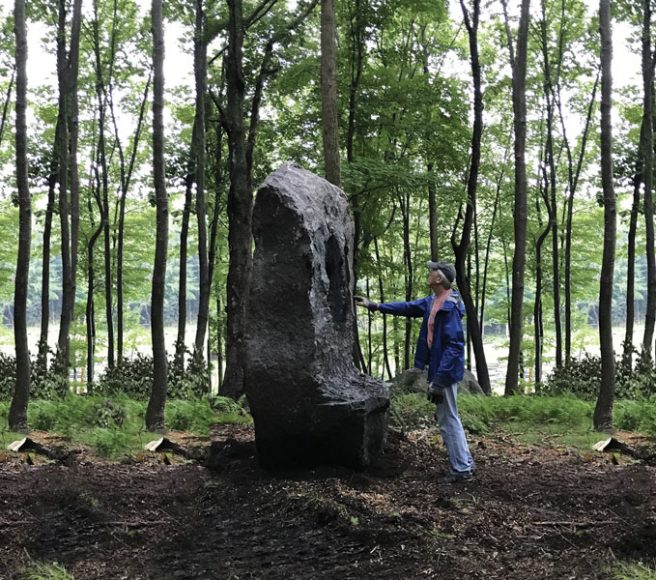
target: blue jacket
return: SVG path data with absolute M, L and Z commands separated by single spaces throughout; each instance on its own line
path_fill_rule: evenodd
M 428 382 L 432 382 L 441 387 L 447 387 L 462 380 L 464 373 L 464 336 L 462 322 L 465 310 L 458 291 L 452 290 L 451 294 L 437 314 L 435 320 L 432 348 L 429 349 L 427 341 L 428 321 L 432 304 L 434 299 L 434 295 L 409 302 L 381 303 L 378 308 L 381 313 L 411 317 L 423 317 L 422 323 L 416 347 L 414 367 L 423 370 L 428 364 Z

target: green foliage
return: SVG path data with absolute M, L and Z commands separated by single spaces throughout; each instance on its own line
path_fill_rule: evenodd
M 102 428 L 98 428 L 91 432 L 90 436 L 87 440 L 100 456 L 110 458 L 114 458 L 129 451 L 131 444 L 130 434 L 124 431 L 118 429 Z
M 184 431 L 188 431 L 203 435 L 209 434 L 210 426 L 216 423 L 216 417 L 207 400 L 175 400 L 169 402 L 166 407 L 165 412 L 166 424 L 170 429 Z
M 656 580 L 656 562 L 645 563 L 641 561 L 635 562 L 621 562 L 614 566 L 610 572 L 609 577 L 610 580 Z
M 100 394 L 105 396 L 124 395 L 138 399 L 147 399 L 152 389 L 153 379 L 153 366 L 152 357 L 139 353 L 131 360 L 126 359 L 112 369 L 106 369 L 94 390 L 95 394 Z M 173 399 L 180 398 L 193 398 L 202 396 L 208 392 L 209 378 L 209 372 L 202 358 L 192 356 L 186 370 L 180 367 L 170 357 L 168 367 L 168 397 Z
M 461 395 L 458 399 L 458 407 L 463 425 L 469 433 L 484 434 L 489 433 L 500 424 L 519 423 L 529 425 L 531 429 L 540 426 L 552 426 L 566 430 L 577 428 L 589 430 L 591 424 L 592 410 L 591 403 L 571 396 L 561 397 L 521 396 L 509 397 Z M 391 402 L 391 424 L 404 431 L 423 428 L 435 424 L 434 413 L 435 406 L 428 402 L 423 394 L 405 394 L 393 398 Z M 656 424 L 649 426 L 655 414 L 649 405 L 635 402 L 635 406 L 618 412 L 618 423 L 632 421 L 647 433 L 653 431 Z
M 31 364 L 31 385 L 30 394 L 32 398 L 54 399 L 64 397 L 69 393 L 69 384 L 67 378 L 56 372 L 49 372 L 37 363 L 36 359 L 32 359 Z M 0 352 L 0 400 L 10 400 L 14 391 L 16 379 L 16 366 L 15 357 Z
M 61 565 L 57 562 L 47 563 L 31 560 L 29 564 L 24 567 L 21 572 L 21 576 L 22 580 L 74 580 L 74 577 Z
M 601 382 L 601 361 L 600 356 L 587 353 L 580 359 L 574 359 L 567 365 L 560 368 L 556 368 L 548 378 L 542 390 L 543 394 L 550 395 L 570 394 L 589 400 L 595 400 L 598 394 Z M 619 399 L 648 399 L 656 394 L 656 369 L 651 361 L 640 354 L 638 354 L 635 366 L 626 363 L 620 358 L 616 359 L 615 396 Z
M 416 429 L 420 429 L 428 427 L 434 423 L 434 418 L 435 406 L 427 400 L 425 396 L 414 393 L 401 394 L 392 398 L 390 409 L 390 424 L 403 432 L 405 432 Z

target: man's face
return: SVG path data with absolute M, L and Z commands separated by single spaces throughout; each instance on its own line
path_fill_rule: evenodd
M 434 288 L 440 285 L 442 281 L 442 276 L 439 270 L 429 270 L 428 278 L 427 283 L 429 287 Z

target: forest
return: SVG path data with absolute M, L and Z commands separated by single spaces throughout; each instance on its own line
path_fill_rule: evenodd
M 571 577 L 654 578 L 654 482 L 656 262 L 654 250 L 654 73 L 656 58 L 651 0 L 492 0 L 12 0 L 0 5 L 0 423 L 0 497 L 12 498 L 17 508 L 0 525 L 20 528 L 1 548 L 0 578 L 96 578 L 240 577 L 275 578 L 277 569 L 292 578 L 457 577 L 517 578 L 542 577 Z M 389 450 L 367 475 L 322 468 L 302 479 L 270 480 L 253 462 L 255 447 L 244 383 L 246 297 L 253 272 L 252 204 L 260 183 L 284 162 L 293 162 L 344 190 L 354 224 L 352 293 L 377 302 L 410 301 L 428 295 L 426 260 L 452 262 L 466 314 L 466 364 L 487 397 L 461 396 L 462 420 L 484 473 L 470 500 L 460 491 L 427 500 L 423 479 L 435 475 L 436 425 L 423 393 L 399 391 L 398 376 L 412 367 L 419 322 L 355 309 L 356 367 L 391 385 Z M 15 468 L 28 464 L 54 474 L 75 465 L 93 465 L 88 481 L 76 470 L 68 489 Z M 93 543 L 96 522 L 103 535 L 97 557 L 83 560 L 60 536 L 66 517 L 77 523 L 71 543 Z M 30 480 L 53 533 L 31 542 L 38 519 L 16 490 Z M 234 504 L 245 507 L 234 538 L 209 522 L 229 516 Z M 492 534 L 491 542 L 446 555 L 438 546 L 458 546 L 463 537 Z M 166 452 L 143 453 L 148 433 L 169 436 Z M 296 564 L 284 559 L 303 536 L 315 538 Z M 161 548 L 171 536 L 194 545 L 194 566 L 180 547 Z M 262 539 L 261 551 L 239 560 L 250 547 L 239 526 Z M 5 453 L 6 442 L 28 435 L 29 451 Z M 591 443 L 613 433 L 614 437 L 604 453 L 590 455 Z M 219 564 L 208 553 L 219 543 L 233 559 Z M 175 508 L 159 497 L 174 487 L 182 498 Z M 323 553 L 326 545 L 340 546 L 343 562 Z M 134 564 L 136 545 L 147 551 L 148 562 Z M 539 499 L 562 514 L 537 514 Z M 276 520 L 279 510 L 289 515 L 295 531 Z M 200 539 L 193 525 L 198 513 L 207 534 Z M 495 518 L 514 523 L 502 531 L 494 529 Z M 152 506 L 135 521 L 140 501 Z M 545 486 L 532 500 L 536 480 Z M 197 464 L 209 470 L 195 479 Z M 499 482 L 515 477 L 505 492 Z

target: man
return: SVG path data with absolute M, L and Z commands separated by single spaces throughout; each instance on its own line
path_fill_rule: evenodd
M 386 314 L 423 318 L 416 349 L 414 367 L 423 370 L 428 364 L 428 398 L 436 404 L 436 417 L 449 458 L 450 472 L 441 482 L 454 483 L 466 481 L 472 478 L 475 467 L 458 412 L 456 403 L 458 384 L 464 376 L 464 335 L 462 325 L 464 306 L 457 291 L 451 288 L 456 276 L 455 268 L 448 263 L 428 261 L 428 284 L 434 295 L 410 302 L 376 303 L 362 297 L 355 297 L 357 305 Z

